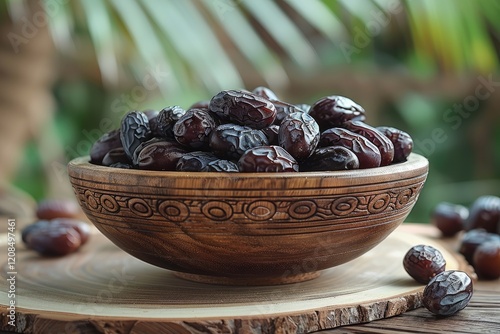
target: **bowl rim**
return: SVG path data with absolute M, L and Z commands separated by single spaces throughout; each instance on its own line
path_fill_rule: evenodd
M 410 172 L 417 174 L 428 173 L 429 163 L 426 157 L 416 153 L 411 153 L 407 160 L 403 162 L 381 167 L 351 170 L 333 171 L 291 172 L 270 173 L 258 172 L 195 172 L 173 171 L 161 171 L 130 169 L 124 169 L 94 164 L 90 162 L 90 156 L 85 156 L 79 157 L 72 160 L 67 164 L 67 169 L 70 176 L 82 173 L 87 175 L 98 174 L 106 174 L 111 173 L 115 175 L 126 176 L 133 176 L 157 178 L 200 179 L 205 179 L 209 180 L 225 178 L 232 179 L 247 180 L 267 178 L 272 179 L 329 178 L 344 179 L 369 179 L 382 177 L 386 177 L 392 179 L 398 175 L 405 175 Z

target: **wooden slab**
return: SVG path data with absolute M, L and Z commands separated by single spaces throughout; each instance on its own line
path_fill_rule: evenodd
M 278 286 L 254 287 L 221 286 L 193 282 L 179 278 L 172 272 L 149 265 L 134 258 L 119 249 L 98 233 L 77 253 L 58 259 L 41 258 L 18 245 L 17 253 L 16 278 L 17 331 L 25 333 L 193 333 L 205 332 L 230 333 L 300 333 L 371 321 L 396 315 L 421 306 L 421 294 L 423 287 L 412 280 L 402 268 L 402 257 L 411 246 L 422 243 L 433 245 L 441 250 L 447 261 L 447 269 L 462 269 L 462 262 L 431 238 L 415 235 L 410 227 L 403 225 L 378 246 L 359 258 L 348 263 L 322 272 L 318 278 L 305 282 Z M 7 307 L 6 257 L 2 257 L 0 291 L 1 330 L 14 330 L 6 322 Z M 0 252 L 7 255 L 6 238 L 3 234 L 0 243 Z

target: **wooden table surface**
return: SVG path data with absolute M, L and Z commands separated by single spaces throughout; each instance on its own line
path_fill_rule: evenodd
M 465 309 L 450 317 L 436 317 L 423 307 L 402 314 L 391 318 L 383 319 L 364 324 L 345 326 L 333 329 L 316 332 L 320 334 L 335 333 L 468 333 L 500 333 L 500 279 L 487 281 L 481 280 L 475 282 L 474 287 L 474 294 L 469 304 Z M 439 233 L 434 227 L 426 225 L 418 226 L 418 233 L 424 235 L 437 239 L 450 250 L 454 250 L 458 249 L 459 237 L 445 239 L 439 238 Z

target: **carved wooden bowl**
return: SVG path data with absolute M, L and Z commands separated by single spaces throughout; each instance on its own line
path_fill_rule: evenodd
M 303 281 L 317 277 L 320 271 L 345 263 L 360 256 L 381 242 L 405 219 L 416 202 L 427 176 L 429 162 L 423 157 L 413 153 L 406 162 L 379 168 L 347 171 L 284 173 L 207 173 L 150 171 L 119 169 L 90 164 L 87 157 L 77 158 L 68 164 L 69 176 L 77 198 L 86 215 L 103 234 L 119 247 L 135 257 L 151 264 L 175 271 L 177 275 L 187 279 L 211 283 L 253 285 L 279 284 Z

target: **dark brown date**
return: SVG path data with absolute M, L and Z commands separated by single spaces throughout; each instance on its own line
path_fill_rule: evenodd
M 130 160 L 133 158 L 133 154 L 135 150 L 141 143 L 150 139 L 152 135 L 149 124 L 149 121 L 147 117 L 143 112 L 137 111 L 132 111 L 125 115 L 121 122 L 120 135 L 122 146 L 126 155 Z
M 356 155 L 348 149 L 340 146 L 329 146 L 325 147 L 317 148 L 311 156 L 300 164 L 300 171 L 306 172 L 309 171 L 329 171 L 344 170 L 359 169 L 359 161 Z
M 148 119 L 148 121 L 152 137 L 158 137 L 159 135 L 157 120 L 157 117 L 160 111 L 156 110 L 155 110 L 150 109 L 141 111 L 145 114 Z
M 488 280 L 497 279 L 500 277 L 500 240 L 495 240 L 486 242 L 478 246 L 474 253 L 473 258 L 474 268 L 476 273 L 480 279 L 490 279 Z
M 82 242 L 80 235 L 73 227 L 61 226 L 48 224 L 50 225 L 45 228 L 36 229 L 26 236 L 26 243 L 28 247 L 45 256 L 62 256 L 74 252 L 81 246 Z
M 79 218 L 82 214 L 81 210 L 79 206 L 76 202 L 70 200 L 54 199 L 50 200 L 43 200 L 39 202 L 36 209 L 35 214 L 38 219 L 45 220 L 49 220 L 57 218 Z
M 407 273 L 419 283 L 426 284 L 435 276 L 445 270 L 446 262 L 441 252 L 432 246 L 426 245 L 415 245 L 406 254 L 403 260 L 403 266 Z
M 274 146 L 261 146 L 250 149 L 245 152 L 238 161 L 238 169 L 242 172 L 299 172 L 299 166 L 295 159 L 284 149 L 279 146 Z
M 232 159 L 238 159 L 246 151 L 252 148 L 269 144 L 266 136 L 263 131 L 240 125 L 227 123 L 219 126 L 213 131 L 209 141 L 209 146 L 213 153 L 219 157 L 231 160 Z
M 340 128 L 332 128 L 321 133 L 319 145 L 323 147 L 330 146 L 341 146 L 351 150 L 359 158 L 359 169 L 379 167 L 381 162 L 381 157 L 380 152 L 377 147 L 364 137 L 346 129 Z
M 260 96 L 265 98 L 269 100 L 278 100 L 278 98 L 276 94 L 270 89 L 266 87 L 262 86 L 258 86 L 260 87 L 256 87 L 252 92 L 253 93 Z
M 102 165 L 105 166 L 110 166 L 117 163 L 131 164 L 132 160 L 129 158 L 125 152 L 124 148 L 120 147 L 121 148 L 116 148 L 109 151 L 104 157 L 102 161 Z
M 293 113 L 303 113 L 303 111 L 295 106 L 295 105 L 291 104 L 281 101 L 271 101 L 274 105 L 276 109 L 276 118 L 274 122 L 274 124 L 280 125 L 284 119 L 288 116 Z
M 394 156 L 394 146 L 391 140 L 381 132 L 375 128 L 370 126 L 362 121 L 350 121 L 344 123 L 345 128 L 366 138 L 373 144 L 378 148 L 381 156 L 381 161 L 380 166 L 386 166 L 392 163 Z
M 202 109 L 190 109 L 174 124 L 173 131 L 175 138 L 180 144 L 196 149 L 207 149 L 210 135 L 217 125 L 216 121 L 209 111 Z
M 425 288 L 423 293 L 422 300 L 423 304 L 428 310 L 434 314 L 442 316 L 450 316 L 465 308 L 468 304 L 473 294 L 473 286 L 472 279 L 463 271 L 452 270 L 448 271 L 445 271 L 435 276 L 428 284 Z
M 154 170 L 175 171 L 179 159 L 188 152 L 182 146 L 175 142 L 167 141 L 155 141 L 143 147 L 137 154 L 137 158 L 134 162 L 134 165 L 143 170 Z
M 393 144 L 394 148 L 394 157 L 393 162 L 395 163 L 402 162 L 406 161 L 408 157 L 412 151 L 413 147 L 413 140 L 409 134 L 401 130 L 391 127 L 382 126 L 376 128 L 391 140 Z
M 175 139 L 173 130 L 174 124 L 187 112 L 179 106 L 170 106 L 161 110 L 158 115 L 157 120 L 157 124 L 158 132 L 157 137 L 160 137 L 168 139 Z
M 319 143 L 320 133 L 319 127 L 313 117 L 308 114 L 301 112 L 295 112 L 286 116 L 280 125 L 278 136 L 278 144 L 282 147 L 298 161 L 308 158 L 314 151 Z
M 36 222 L 25 227 L 22 231 L 22 238 L 23 242 L 27 243 L 27 238 L 29 234 L 33 233 L 37 233 L 38 231 L 50 228 L 63 227 L 73 228 L 80 235 L 81 241 L 81 245 L 85 244 L 88 240 L 90 236 L 91 230 L 89 225 L 83 221 L 77 219 L 69 218 L 56 218 L 58 219 L 46 220 L 40 220 Z
M 333 127 L 341 127 L 346 121 L 356 120 L 365 121 L 365 110 L 359 105 L 350 99 L 342 96 L 328 96 L 319 100 L 312 105 L 309 111 L 309 114 L 314 117 L 322 129 L 327 129 Z
M 459 251 L 472 266 L 474 266 L 473 258 L 475 250 L 482 244 L 491 241 L 500 240 L 500 236 L 496 234 L 490 233 L 483 229 L 474 229 L 466 232 L 463 236 L 460 244 Z
M 122 147 L 120 136 L 120 130 L 113 130 L 101 136 L 93 145 L 90 151 L 90 162 L 96 164 L 101 164 L 104 157 L 111 149 L 118 148 Z
M 247 126 L 256 129 L 262 129 L 274 123 L 276 116 L 276 108 L 269 100 L 258 95 L 248 92 L 236 90 L 226 90 L 219 93 L 212 98 L 210 102 L 209 110 L 222 119 L 226 119 L 234 123 Z
M 487 195 L 478 197 L 473 203 L 470 208 L 470 213 L 468 218 L 466 222 L 466 230 L 482 228 L 491 233 L 497 233 L 500 223 L 500 197 Z
M 176 171 L 183 171 L 200 172 L 204 171 L 210 163 L 220 159 L 215 155 L 213 153 L 201 151 L 194 151 L 196 152 L 191 152 L 184 155 L 180 158 L 176 166 Z
M 434 209 L 431 215 L 431 223 L 438 228 L 441 232 L 442 236 L 446 237 L 450 237 L 455 235 L 464 229 L 464 223 L 468 216 L 469 210 L 464 206 L 450 203 L 446 202 L 442 202 L 437 205 Z
M 268 140 L 269 145 L 278 145 L 278 141 L 279 125 L 274 124 L 261 130 L 266 136 Z
M 222 159 L 219 159 L 208 163 L 208 165 L 201 171 L 206 172 L 239 172 L 239 170 L 237 164 L 231 161 Z

